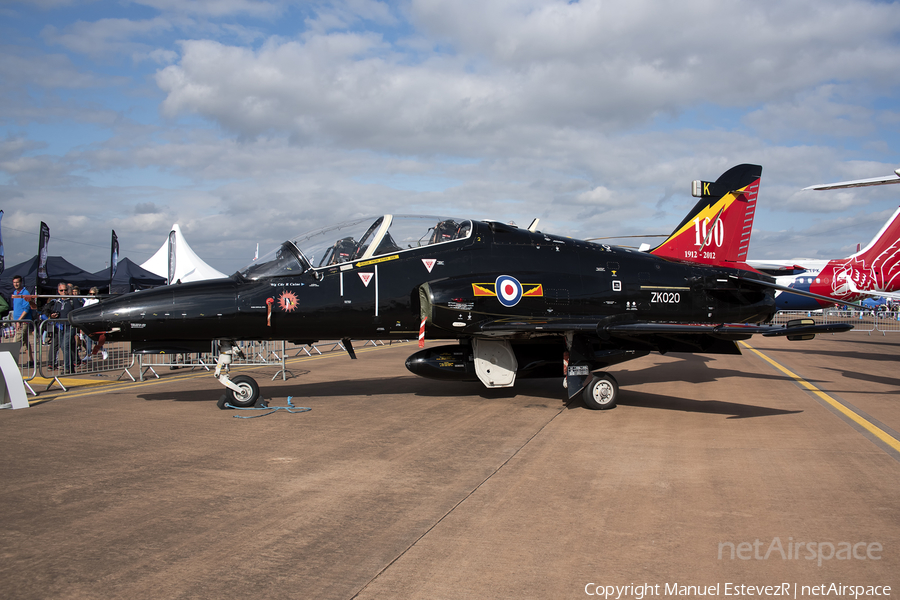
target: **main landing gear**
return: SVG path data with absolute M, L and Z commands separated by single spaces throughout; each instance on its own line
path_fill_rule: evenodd
M 592 378 L 583 391 L 583 401 L 586 407 L 593 410 L 601 410 L 613 408 L 616 404 L 618 396 L 618 384 L 614 377 L 607 372 L 594 373 Z
M 232 363 L 233 355 L 237 354 L 240 358 L 244 356 L 240 348 L 235 345 L 233 341 L 219 341 L 219 347 L 220 351 L 215 370 L 215 376 L 228 390 L 220 402 L 220 408 L 224 408 L 225 403 L 238 408 L 253 407 L 256 403 L 260 394 L 259 386 L 253 378 L 246 375 L 237 375 L 233 379 L 229 377 L 226 367 Z M 223 350 L 224 346 L 231 349 Z
M 593 369 L 597 367 L 601 368 L 641 356 L 632 350 L 613 350 L 599 351 L 593 348 L 590 341 L 581 336 L 576 336 L 574 332 L 566 332 L 566 350 L 563 355 L 563 361 L 565 378 L 563 383 L 570 401 L 581 392 L 585 407 L 592 410 L 603 410 L 615 407 L 618 397 L 618 383 L 611 374 Z

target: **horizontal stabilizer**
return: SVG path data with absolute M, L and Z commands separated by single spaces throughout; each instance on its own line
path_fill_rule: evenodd
M 748 283 L 766 287 L 783 292 L 815 299 L 826 304 L 840 304 L 855 309 L 859 307 L 855 304 L 832 297 L 821 295 L 796 288 L 784 286 L 774 283 L 761 280 L 744 277 L 735 277 L 735 279 Z
M 756 261 L 752 260 L 746 262 L 750 267 L 758 271 L 769 275 L 776 276 L 798 275 L 808 271 L 806 267 L 796 264 L 787 264 L 771 263 L 763 261 Z

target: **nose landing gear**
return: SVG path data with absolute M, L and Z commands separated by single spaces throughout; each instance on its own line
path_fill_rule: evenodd
M 230 340 L 219 342 L 220 351 L 215 370 L 215 376 L 228 390 L 219 403 L 219 407 L 223 408 L 226 403 L 236 407 L 242 408 L 254 406 L 259 398 L 260 392 L 258 384 L 253 378 L 246 375 L 237 375 L 233 379 L 228 376 L 227 366 L 231 364 L 235 354 L 240 357 L 244 357 L 243 351 Z M 228 347 L 228 350 L 223 350 L 223 347 Z

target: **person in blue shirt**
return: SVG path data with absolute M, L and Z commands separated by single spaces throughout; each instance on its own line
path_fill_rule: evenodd
M 31 304 L 30 294 L 24 286 L 23 280 L 20 275 L 15 275 L 12 280 L 14 290 L 11 296 L 13 302 L 12 317 L 15 320 L 24 322 L 16 324 L 16 331 L 14 341 L 21 342 L 27 352 L 27 367 L 34 367 L 34 355 L 32 346 L 33 318 L 33 312 Z

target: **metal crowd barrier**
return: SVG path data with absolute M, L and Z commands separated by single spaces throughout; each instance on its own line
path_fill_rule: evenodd
M 330 352 L 338 350 L 343 351 L 347 351 L 342 340 L 330 340 L 328 341 L 320 341 L 313 344 L 302 345 L 298 348 L 287 350 L 290 352 L 294 352 L 293 356 L 299 356 L 304 353 L 307 356 L 312 356 L 312 351 L 319 355 L 323 353 L 322 348 L 328 347 L 324 352 Z M 357 347 L 364 348 L 370 345 L 377 347 L 386 345 L 386 341 L 380 340 L 364 340 L 362 344 Z M 394 342 L 408 342 L 409 340 L 389 340 L 387 344 L 391 344 Z
M 167 354 L 158 353 L 152 354 L 136 354 L 139 371 L 139 380 L 143 381 L 145 375 L 149 373 L 158 378 L 157 368 L 165 367 L 171 370 L 181 368 L 214 370 L 218 357 L 218 344 L 213 341 L 208 352 L 199 353 Z M 279 366 L 280 370 L 272 377 L 272 381 L 279 376 L 286 380 L 288 371 L 285 364 L 286 350 L 284 341 L 241 341 L 237 343 L 245 357 L 234 356 L 229 369 L 238 366 Z
M 127 377 L 135 381 L 129 370 L 136 363 L 128 342 L 95 342 L 72 326 L 64 319 L 49 319 L 36 322 L 34 343 L 39 359 L 36 365 L 37 375 L 51 380 L 46 389 L 48 390 L 55 384 L 65 391 L 66 387 L 60 380 L 60 376 L 72 376 L 112 372 L 119 372 L 117 380 Z
M 290 356 L 296 357 L 301 355 L 312 356 L 330 352 L 347 350 L 341 340 L 330 340 L 304 345 L 288 347 L 285 341 L 238 341 L 238 345 L 245 357 L 234 356 L 231 364 L 227 369 L 243 366 L 279 366 L 278 371 L 270 378 L 274 380 L 280 376 L 283 381 L 294 374 L 287 369 L 286 360 Z M 183 368 L 213 370 L 218 358 L 217 342 L 212 342 L 209 352 L 189 354 L 136 354 L 140 382 L 149 373 L 158 378 L 157 368 L 164 367 L 171 369 Z M 366 340 L 361 344 L 357 341 L 358 347 L 386 345 L 383 340 Z
M 778 311 L 773 320 L 774 324 L 784 324 L 791 320 L 801 318 L 812 318 L 818 323 L 848 323 L 854 326 L 853 332 L 865 332 L 869 334 L 876 331 L 885 335 L 889 332 L 900 332 L 900 311 L 877 311 L 869 309 L 857 310 L 845 309 L 828 309 L 817 311 Z
M 156 378 L 160 377 L 157 369 L 167 368 L 171 370 L 184 368 L 192 370 L 197 369 L 204 369 L 209 372 L 215 364 L 217 357 L 212 346 L 210 351 L 202 353 L 137 353 L 133 355 L 137 369 L 139 381 L 144 381 L 146 375 L 150 374 Z
M 0 320 L 3 346 L 15 356 L 26 388 L 33 395 L 38 395 L 34 388 L 36 377 L 49 379 L 46 390 L 57 384 L 63 391 L 67 389 L 60 380 L 60 376 L 69 376 L 120 371 L 119 380 L 126 376 L 135 381 L 128 370 L 134 363 L 129 344 L 125 342 L 98 344 L 76 330 L 64 319 L 56 319 L 32 321 L 5 320 Z

